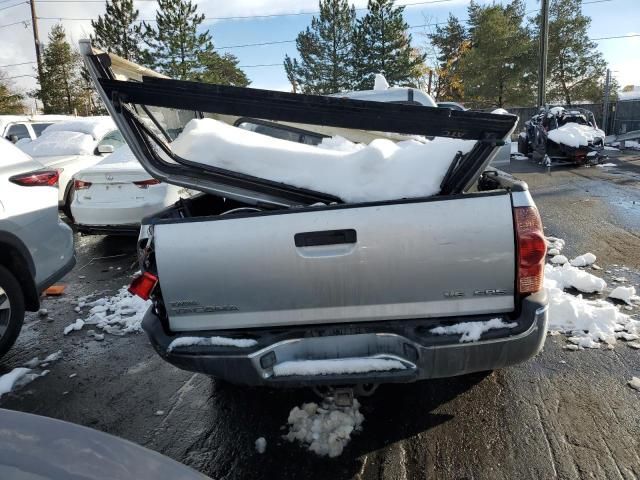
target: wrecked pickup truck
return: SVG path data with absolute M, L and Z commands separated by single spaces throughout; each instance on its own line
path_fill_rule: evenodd
M 142 323 L 156 351 L 167 361 L 186 370 L 201 372 L 238 384 L 271 386 L 372 385 L 458 375 L 513 365 L 533 357 L 542 347 L 546 335 L 547 305 L 543 282 L 546 247 L 540 217 L 524 182 L 487 166 L 515 126 L 517 117 L 232 87 L 166 79 L 142 69 L 123 75 L 113 72 L 124 61 L 93 50 L 88 42 L 81 42 L 81 52 L 99 93 L 134 154 L 149 173 L 157 179 L 203 192 L 143 221 L 138 247 L 142 274 L 131 283 L 130 291 L 153 302 Z M 435 137 L 433 145 L 407 142 L 341 146 L 333 151 L 244 131 L 233 126 L 240 119 L 247 119 Z M 392 186 L 412 187 L 420 182 L 437 188 L 399 196 Z M 372 161 L 377 168 L 362 177 L 343 168 L 356 163 L 362 168 Z M 414 168 L 401 177 L 393 163 Z M 215 141 L 197 133 L 210 128 Z M 416 159 L 415 154 L 449 151 L 446 155 L 426 154 Z

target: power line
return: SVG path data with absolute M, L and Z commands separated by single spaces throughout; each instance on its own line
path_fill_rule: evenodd
M 0 28 L 8 27 L 20 24 L 24 24 L 25 25 L 25 29 L 30 23 L 30 20 L 28 19 L 24 19 L 24 20 L 11 23 L 2 25 L 0 25 Z
M 0 7 L 0 11 L 2 11 L 19 6 L 25 4 L 29 3 L 28 2 L 22 1 L 22 2 L 12 5 L 1 8 Z
M 0 68 L 13 67 L 17 66 L 33 64 L 37 62 L 34 61 L 30 61 L 28 62 L 16 63 L 12 64 L 0 65 Z
M 30 77 L 38 79 L 33 75 L 28 75 L 24 74 L 26 75 L 20 75 L 8 77 L 2 77 L 1 80 L 7 80 L 19 78 Z
M 640 34 L 626 34 L 628 35 L 611 36 L 605 37 L 591 38 L 590 40 L 594 41 L 603 40 L 614 39 L 627 38 L 636 37 L 640 37 Z

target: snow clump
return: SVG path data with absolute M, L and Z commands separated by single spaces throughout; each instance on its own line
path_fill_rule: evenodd
M 129 293 L 126 286 L 123 286 L 116 295 L 109 297 L 105 297 L 89 302 L 79 299 L 78 307 L 90 307 L 89 315 L 85 320 L 76 320 L 76 326 L 79 322 L 83 322 L 77 330 L 81 329 L 83 325 L 94 325 L 108 333 L 115 335 L 123 335 L 127 333 L 137 332 L 141 332 L 141 323 L 145 313 L 152 304 L 151 300 L 146 301 Z
M 261 437 L 255 440 L 255 447 L 256 451 L 260 454 L 264 454 L 266 450 L 267 443 L 265 437 Z
M 583 255 L 578 256 L 570 261 L 570 264 L 575 267 L 581 267 L 588 266 L 594 264 L 596 260 L 596 256 L 590 252 Z
M 284 438 L 291 442 L 297 441 L 306 446 L 308 450 L 313 452 L 320 456 L 336 457 L 342 454 L 344 448 L 350 440 L 352 432 L 360 431 L 365 417 L 359 412 L 360 404 L 355 398 L 352 405 L 348 407 L 340 407 L 332 403 L 324 403 L 320 406 L 313 402 L 303 404 L 300 408 L 296 406 L 291 411 L 288 418 L 289 431 Z
M 517 322 L 507 323 L 500 318 L 496 318 L 486 321 L 463 322 L 448 326 L 441 326 L 431 329 L 430 332 L 437 335 L 462 335 L 459 339 L 459 343 L 467 342 L 478 341 L 483 333 L 493 329 L 508 328 L 514 328 L 518 326 Z
M 586 293 L 603 292 L 607 285 L 603 279 L 566 263 L 559 267 L 555 267 L 549 264 L 545 265 L 545 282 L 548 280 L 556 282 L 555 286 L 561 289 L 572 288 Z
M 252 339 L 236 339 L 216 336 L 210 337 L 198 337 L 187 336 L 174 339 L 169 345 L 166 352 L 170 352 L 179 347 L 192 346 L 229 346 L 241 348 L 248 348 L 257 345 L 257 341 Z
M 635 287 L 631 286 L 630 287 L 618 286 L 608 295 L 610 299 L 611 298 L 618 299 L 623 301 L 629 305 L 633 305 L 632 300 L 640 298 L 636 295 L 636 291 Z

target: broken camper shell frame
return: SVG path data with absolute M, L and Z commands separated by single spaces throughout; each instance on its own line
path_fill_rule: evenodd
M 469 153 L 455 157 L 442 183 L 441 195 L 460 193 L 472 187 L 517 124 L 517 116 L 433 108 L 412 105 L 394 104 L 321 96 L 172 80 L 114 56 L 93 49 L 88 40 L 80 40 L 80 49 L 89 72 L 107 108 L 137 159 L 152 176 L 165 182 L 267 208 L 296 206 L 317 203 L 342 203 L 341 199 L 325 193 L 308 190 L 184 159 L 174 154 L 167 143 L 170 139 L 148 107 L 159 107 L 194 112 L 193 118 L 200 118 L 204 112 L 229 116 L 262 119 L 363 130 L 444 137 L 478 141 Z M 164 140 L 141 117 L 142 111 L 164 135 Z M 124 75 L 114 73 L 114 67 L 126 66 Z

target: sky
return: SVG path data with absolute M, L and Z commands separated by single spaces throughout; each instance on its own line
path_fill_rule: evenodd
M 207 18 L 201 28 L 209 30 L 216 46 L 223 52 L 230 52 L 237 56 L 253 87 L 290 91 L 282 64 L 285 54 L 296 56 L 295 39 L 298 33 L 309 25 L 312 15 L 306 13 L 318 11 L 317 0 L 194 0 Z M 29 2 L 25 0 L 0 0 L 0 69 L 6 77 L 28 76 L 10 79 L 14 87 L 24 92 L 35 88 L 35 63 L 3 67 L 2 66 L 35 61 L 35 54 L 31 24 Z M 52 26 L 57 22 L 62 21 L 71 42 L 77 45 L 79 39 L 88 37 L 91 32 L 90 19 L 104 12 L 104 0 L 35 0 L 41 41 L 45 41 Z M 593 18 L 589 33 L 591 39 L 640 33 L 640 0 L 584 0 L 583 12 Z M 446 21 L 450 12 L 462 20 L 466 19 L 466 10 L 469 0 L 398 0 L 397 5 L 406 5 L 405 18 L 411 29 L 415 47 L 424 47 L 428 45 L 426 36 L 433 28 L 434 23 Z M 599 48 L 621 86 L 629 84 L 640 85 L 640 37 L 597 40 Z M 136 0 L 141 19 L 154 19 L 156 0 Z M 540 8 L 540 0 L 526 0 L 527 11 L 533 16 Z M 361 9 L 366 6 L 366 0 L 352 0 L 353 5 Z M 243 45 L 264 42 L 284 42 L 269 45 L 238 47 Z M 477 0 L 482 4 L 493 3 L 493 0 Z

